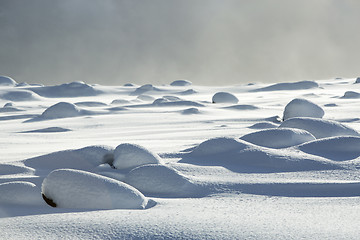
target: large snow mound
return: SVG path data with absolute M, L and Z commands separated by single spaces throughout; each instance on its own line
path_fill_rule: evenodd
M 188 80 L 176 80 L 174 81 L 169 85 L 174 86 L 187 86 L 192 85 L 192 82 Z
M 16 81 L 11 78 L 7 76 L 0 76 L 0 86 L 15 86 L 17 84 Z
M 28 205 L 41 205 L 44 203 L 43 202 L 41 198 L 40 189 L 34 184 L 29 182 L 21 181 L 12 181 L 14 182 L 9 182 L 0 184 L 0 204 L 5 204 Z
M 346 91 L 342 97 L 340 98 L 347 99 L 355 99 L 360 98 L 360 93 L 353 91 Z
M 332 160 L 341 161 L 349 160 L 354 159 L 360 156 L 360 137 L 348 136 L 340 136 L 336 137 L 325 138 L 303 144 L 297 147 L 302 151 L 311 154 L 324 157 Z
M 125 183 L 93 173 L 78 170 L 68 169 L 60 169 L 51 172 L 44 180 L 42 184 L 42 192 L 44 200 L 51 206 L 63 208 L 77 208 L 100 209 L 144 209 L 147 204 L 147 200 L 142 193 L 133 187 Z
M 300 82 L 283 83 L 279 83 L 271 85 L 266 87 L 253 90 L 252 90 L 253 92 L 264 91 L 270 91 L 289 90 L 300 90 L 305 89 L 318 88 L 319 86 L 316 82 L 312 81 L 298 81 Z
M 138 167 L 130 171 L 127 175 L 125 181 L 126 182 L 146 194 L 148 194 L 165 197 L 189 197 L 194 196 L 197 194 L 201 194 L 196 190 L 199 190 L 195 184 L 191 182 L 189 178 L 186 177 L 176 170 L 167 166 L 163 165 L 155 164 L 151 164 Z
M 139 145 L 127 143 L 124 143 L 117 146 L 114 152 L 114 159 L 113 166 L 117 169 L 131 169 L 142 165 L 149 164 L 162 164 L 163 162 L 160 157 L 155 153 L 154 153 L 147 149 Z
M 46 97 L 52 98 L 53 97 L 72 97 L 89 96 L 93 96 L 98 95 L 102 93 L 102 91 L 96 89 L 92 86 L 80 81 L 68 83 L 63 84 L 54 86 L 52 86 L 32 87 L 28 89 L 36 93 L 41 96 Z
M 320 138 L 324 138 L 336 136 L 359 136 L 359 134 L 356 130 L 344 125 L 344 124 L 334 121 L 316 118 L 292 118 L 283 122 L 279 127 L 282 128 L 293 128 L 302 129 L 308 131 L 318 139 Z
M 68 168 L 84 170 L 91 170 L 96 167 L 103 163 L 110 161 L 113 151 L 112 147 L 102 146 L 90 146 L 79 149 L 60 151 L 28 159 L 24 161 L 25 165 L 38 169 L 44 169 L 53 170 L 63 168 Z
M 41 114 L 40 118 L 43 119 L 55 119 L 62 118 L 77 117 L 82 115 L 86 113 L 85 112 L 73 104 L 72 103 L 64 102 L 60 102 L 54 105 L 53 105 L 48 108 Z
M 256 145 L 265 147 L 278 149 L 279 148 L 284 148 L 301 144 L 310 141 L 315 140 L 314 136 L 308 132 L 304 130 L 287 128 L 278 128 L 274 129 L 268 129 L 255 132 L 245 135 L 240 138 L 241 139 Z
M 20 101 L 30 101 L 39 100 L 40 98 L 38 95 L 30 91 L 26 90 L 17 90 L 13 91 L 9 91 L 2 93 L 0 93 L 0 98 L 5 100 L 17 102 Z
M 231 103 L 235 104 L 239 101 L 237 97 L 230 93 L 226 92 L 217 92 L 217 93 L 213 95 L 212 100 L 213 103 Z
M 22 166 L 18 166 L 9 164 L 4 164 L 0 163 L 0 174 L 3 175 L 17 174 L 22 173 L 30 173 L 34 172 L 34 169 L 29 167 Z
M 308 100 L 299 98 L 296 98 L 289 102 L 286 106 L 284 110 L 283 116 L 283 120 L 286 120 L 290 118 L 297 117 L 305 117 L 322 118 L 324 114 L 324 110 L 318 105 Z

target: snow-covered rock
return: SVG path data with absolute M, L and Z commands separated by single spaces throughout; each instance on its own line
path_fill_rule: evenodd
M 192 183 L 190 179 L 183 175 L 178 171 L 174 169 L 164 165 L 154 164 L 144 165 L 136 168 L 130 171 L 127 175 L 125 181 L 132 186 L 133 186 L 142 192 L 146 194 L 169 197 L 189 197 L 194 195 L 199 194 L 197 186 L 193 183 Z
M 256 145 L 266 147 L 278 149 L 279 148 L 284 148 L 297 145 L 314 140 L 316 140 L 314 136 L 308 132 L 304 130 L 287 128 L 278 128 L 274 129 L 268 129 L 255 132 L 245 135 L 240 138 L 241 139 Z
M 292 118 L 283 122 L 279 127 L 282 128 L 293 128 L 302 129 L 308 131 L 318 139 L 320 138 L 324 138 L 336 136 L 359 136 L 359 134 L 356 130 L 349 127 L 341 123 L 335 121 L 316 118 Z
M 17 84 L 16 81 L 11 78 L 7 76 L 0 76 L 0 86 L 15 86 Z
M 43 205 L 43 200 L 42 202 L 41 196 L 40 189 L 34 184 L 30 182 L 20 181 L 12 181 L 14 182 L 9 182 L 0 184 L 0 205 L 3 204 L 29 205 Z
M 113 166 L 117 169 L 129 169 L 129 170 L 136 167 L 147 164 L 162 164 L 162 160 L 161 159 L 158 155 L 143 147 L 135 144 L 125 143 L 124 143 L 117 146 L 114 152 L 114 159 Z
M 289 102 L 286 106 L 284 110 L 283 116 L 283 120 L 286 120 L 290 118 L 297 117 L 305 117 L 322 118 L 324 114 L 324 110 L 318 105 L 308 100 L 300 98 L 296 98 Z
M 335 137 L 325 138 L 305 143 L 297 147 L 302 151 L 311 154 L 324 157 L 332 160 L 341 161 L 349 160 L 354 159 L 360 156 L 360 137 L 348 136 L 339 136 Z
M 231 103 L 235 104 L 239 101 L 237 97 L 230 93 L 226 92 L 217 92 L 217 93 L 213 95 L 212 100 L 213 103 Z
M 192 84 L 192 82 L 188 80 L 176 80 L 174 81 L 169 85 L 174 86 L 188 86 Z
M 108 209 L 144 209 L 146 206 L 148 201 L 143 194 L 133 187 L 123 182 L 96 174 L 79 170 L 67 169 L 60 169 L 52 172 L 45 178 L 42 184 L 42 192 L 44 200 L 50 205 L 54 207 L 67 208 Z

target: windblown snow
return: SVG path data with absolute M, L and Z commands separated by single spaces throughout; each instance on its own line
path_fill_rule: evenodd
M 10 77 L 0 76 L 0 144 L 2 152 L 0 159 L 0 230 L 2 239 L 266 239 L 358 239 L 360 232 L 357 223 L 360 216 L 360 153 L 359 78 L 293 82 L 269 84 L 251 84 L 212 87 L 194 85 L 190 80 L 176 80 L 160 86 L 128 84 L 116 86 L 91 85 L 80 81 L 51 86 L 20 84 Z

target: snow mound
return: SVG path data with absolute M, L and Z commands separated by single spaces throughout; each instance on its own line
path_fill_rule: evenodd
M 79 102 L 75 103 L 76 106 L 85 107 L 103 107 L 108 105 L 106 104 L 101 102 L 93 101 L 88 101 L 84 102 Z
M 133 187 L 125 183 L 93 173 L 78 170 L 68 169 L 60 169 L 51 172 L 44 180 L 42 184 L 42 192 L 44 200 L 50 205 L 54 207 L 67 208 L 107 209 L 144 209 L 147 204 L 147 200 L 142 193 Z
M 324 114 L 324 110 L 318 105 L 308 100 L 299 98 L 296 98 L 289 102 L 286 106 L 284 110 L 283 116 L 283 120 L 286 120 L 290 118 L 297 117 L 305 117 L 322 118 Z
M 175 94 L 184 95 L 189 95 L 198 93 L 198 92 L 192 89 L 187 89 L 189 90 L 182 91 Z
M 11 78 L 7 76 L 0 76 L 0 86 L 15 86 L 17 84 L 16 81 Z
M 159 98 L 155 100 L 154 101 L 152 104 L 154 106 L 164 107 L 177 106 L 191 106 L 197 107 L 201 107 L 205 106 L 201 104 L 193 101 L 182 100 L 182 99 L 175 96 L 164 96 L 161 98 Z
M 235 172 L 249 173 L 260 172 L 284 172 L 303 171 L 316 170 L 339 169 L 343 168 L 338 164 L 322 158 L 310 157 L 296 152 L 267 148 L 248 143 L 246 141 L 227 138 L 214 138 L 206 141 L 202 143 L 191 152 L 184 155 L 182 159 L 178 162 L 183 163 L 187 163 L 205 166 L 221 166 Z
M 215 103 L 232 103 L 236 104 L 239 101 L 237 97 L 230 93 L 226 92 L 217 92 L 212 98 L 212 102 Z
M 359 136 L 359 134 L 356 130 L 344 125 L 344 124 L 335 121 L 327 120 L 316 118 L 292 118 L 283 122 L 279 127 L 282 128 L 293 128 L 302 129 L 308 131 L 318 139 L 320 138 L 324 138 L 336 136 Z
M 78 107 L 71 103 L 65 102 L 60 102 L 56 104 L 51 106 L 44 111 L 40 117 L 43 119 L 51 119 L 64 118 L 81 116 L 82 114 L 82 112 Z
M 269 122 L 265 121 L 267 122 L 262 122 L 256 123 L 249 127 L 251 129 L 264 129 L 277 128 L 278 126 L 278 125 L 272 122 Z
M 137 96 L 137 99 L 143 101 L 153 101 L 156 99 L 154 97 L 147 95 L 142 94 L 142 95 Z
M 189 108 L 184 110 L 183 109 L 182 114 L 187 115 L 195 114 L 199 114 L 200 112 L 198 108 Z
M 130 171 L 125 178 L 125 182 L 136 188 L 142 192 L 146 194 L 154 195 L 164 197 L 191 197 L 199 194 L 197 186 L 193 183 L 186 177 L 176 170 L 167 166 L 163 165 L 153 164 L 141 166 Z
M 244 105 L 235 105 L 227 107 L 225 107 L 225 109 L 240 110 L 255 110 L 259 108 L 253 105 L 248 105 L 242 104 Z
M 21 132 L 24 133 L 51 133 L 64 132 L 73 131 L 71 130 L 66 128 L 58 127 L 49 127 L 47 128 L 39 129 L 27 131 Z
M 9 182 L 0 184 L 0 205 L 2 204 L 31 205 L 43 205 L 43 201 L 41 198 L 40 189 L 34 184 L 29 182 L 21 181 L 12 181 L 14 182 Z
M 19 174 L 22 173 L 30 173 L 34 172 L 34 169 L 32 168 L 22 166 L 18 166 L 9 164 L 1 164 L 0 162 L 0 174 L 3 175 Z
M 324 157 L 332 160 L 341 161 L 349 160 L 354 159 L 360 156 L 360 137 L 348 136 L 340 136 L 336 137 L 325 138 L 318 140 L 305 143 L 297 147 L 302 151 L 311 154 Z
M 53 170 L 63 168 L 68 168 L 84 170 L 91 170 L 101 164 L 111 160 L 107 159 L 112 157 L 113 149 L 106 146 L 90 146 L 79 149 L 59 151 L 44 155 L 28 159 L 24 161 L 25 165 L 31 167 L 38 169 L 44 169 Z
M 53 86 L 34 87 L 28 88 L 30 90 L 36 93 L 41 96 L 46 97 L 52 98 L 59 97 L 72 97 L 89 96 L 93 96 L 101 94 L 102 92 L 87 84 L 81 81 L 77 81 L 75 82 L 67 83 L 59 85 Z
M 352 91 L 347 91 L 343 94 L 345 95 L 340 98 L 344 99 L 355 99 L 360 98 L 360 93 Z
M 38 95 L 30 91 L 26 90 L 17 90 L 15 91 L 10 91 L 0 94 L 0 98 L 5 100 L 17 102 L 18 101 L 30 101 L 39 100 L 40 98 Z
M 160 91 L 159 89 L 155 87 L 151 84 L 146 84 L 144 85 L 143 85 L 139 87 L 133 92 L 129 95 L 131 95 L 135 96 L 143 94 L 150 91 Z
M 114 152 L 114 159 L 113 166 L 117 169 L 131 169 L 142 165 L 149 164 L 162 164 L 162 161 L 160 157 L 156 154 L 141 146 L 135 144 L 125 143 L 124 143 L 117 146 Z
M 289 90 L 300 90 L 305 89 L 318 88 L 319 86 L 316 82 L 312 81 L 298 81 L 300 82 L 283 83 L 279 83 L 271 85 L 266 87 L 253 90 L 251 91 L 253 92 L 266 91 L 270 91 Z
M 355 83 L 360 83 L 360 77 L 358 77 L 357 79 L 356 77 Z
M 176 80 L 174 81 L 169 85 L 174 86 L 187 86 L 192 85 L 192 82 L 187 80 Z
M 112 105 L 123 105 L 131 103 L 130 102 L 130 101 L 123 99 L 116 99 L 112 101 L 111 104 Z
M 256 145 L 265 147 L 278 149 L 281 148 L 285 148 L 298 145 L 310 141 L 315 140 L 314 136 L 308 132 L 304 130 L 287 128 L 278 128 L 274 129 L 268 129 L 255 132 L 245 135 L 239 139 L 241 139 Z
M 209 155 L 225 153 L 231 151 L 242 150 L 248 147 L 248 145 L 243 141 L 238 141 L 237 139 L 225 137 L 219 137 L 217 138 L 213 138 L 205 141 L 200 144 L 191 152 L 191 156 L 205 156 Z

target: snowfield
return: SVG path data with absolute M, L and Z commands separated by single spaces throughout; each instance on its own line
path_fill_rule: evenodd
M 176 80 L 160 86 L 128 84 L 121 86 L 106 86 L 75 82 L 52 86 L 32 85 L 17 82 L 10 77 L 0 76 L 0 145 L 2 152 L 0 159 L 0 239 L 358 239 L 360 235 L 358 224 L 360 217 L 360 91 L 359 78 L 264 84 L 260 83 L 229 86 L 198 86 L 187 80 Z

